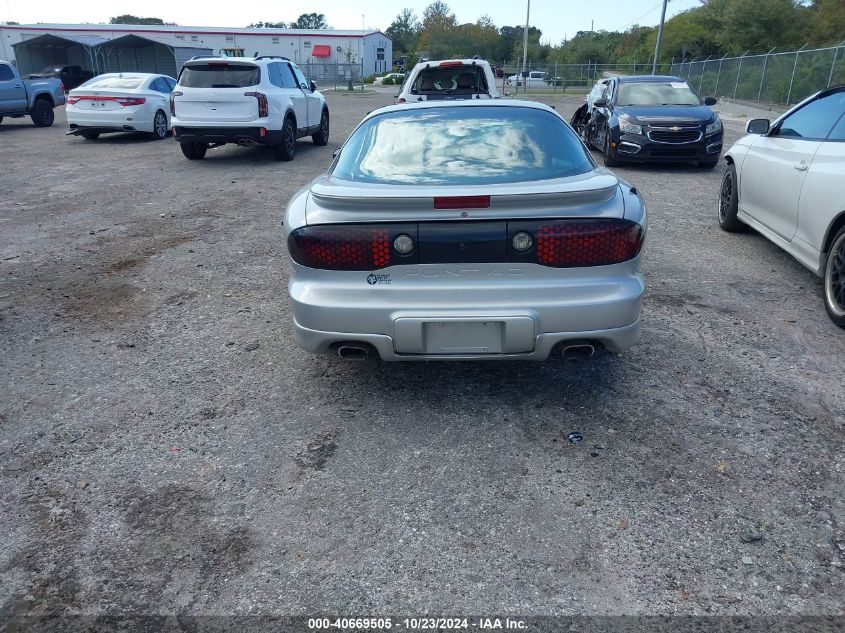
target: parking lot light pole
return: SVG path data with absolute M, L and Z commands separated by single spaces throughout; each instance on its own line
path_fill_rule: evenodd
M 529 29 L 530 13 L 530 0 L 527 0 L 527 6 L 526 21 L 523 40 L 523 54 L 522 71 L 521 75 L 524 73 L 527 65 L 528 30 Z M 527 93 L 527 77 L 522 77 L 524 93 Z M 519 80 L 519 76 L 517 79 L 517 88 L 516 92 L 518 93 Z
M 655 49 L 652 72 L 653 76 L 657 74 L 657 69 L 659 56 L 663 35 L 665 18 L 667 9 L 668 0 L 663 0 L 663 4 L 661 18 L 659 26 Z

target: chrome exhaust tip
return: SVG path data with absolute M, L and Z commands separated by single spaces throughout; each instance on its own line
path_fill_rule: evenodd
M 344 344 L 339 346 L 337 349 L 337 353 L 339 357 L 345 360 L 353 360 L 360 361 L 367 360 L 370 354 L 369 349 L 365 346 L 353 344 L 348 345 Z
M 239 139 L 238 141 L 238 145 L 243 147 L 247 147 L 251 146 L 255 144 L 255 141 L 251 139 Z
M 562 353 L 563 358 L 567 360 L 585 360 L 591 358 L 595 353 L 595 348 L 592 344 L 586 343 L 564 345 Z

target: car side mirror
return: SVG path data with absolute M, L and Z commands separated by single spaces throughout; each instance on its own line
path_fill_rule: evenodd
M 342 148 L 335 148 L 333 151 L 332 155 L 333 159 L 337 158 L 338 154 L 339 156 L 340 150 Z
M 594 107 L 601 108 L 607 107 L 608 103 L 606 98 L 600 98 L 594 101 Z
M 771 125 L 769 119 L 751 119 L 746 126 L 746 133 L 753 134 L 763 135 L 767 134 L 770 130 Z
M 315 81 L 311 80 L 309 84 L 310 88 L 311 91 L 313 92 L 317 90 L 317 85 Z
M 712 106 L 717 105 L 718 101 L 715 97 L 711 96 L 708 96 L 704 98 L 704 105 L 708 106 Z

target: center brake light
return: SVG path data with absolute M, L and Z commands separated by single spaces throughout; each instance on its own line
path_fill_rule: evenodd
M 264 93 L 258 92 L 245 92 L 244 96 L 256 97 L 258 104 L 259 117 L 262 118 L 269 116 L 269 106 L 267 97 Z
M 489 208 L 490 204 L 490 195 L 479 195 L 477 196 L 452 196 L 434 197 L 434 209 L 470 209 Z
M 438 64 L 439 67 L 454 67 L 461 66 L 465 65 L 463 61 L 459 60 L 450 60 L 448 61 L 443 61 Z

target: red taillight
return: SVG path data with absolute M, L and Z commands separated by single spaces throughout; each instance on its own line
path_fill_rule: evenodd
M 392 249 L 392 240 L 399 235 L 406 234 L 416 235 L 416 225 L 406 225 L 392 224 L 382 226 L 362 225 L 314 226 L 301 228 L 292 232 L 288 239 L 288 248 L 293 261 L 310 268 L 353 271 L 358 270 L 373 270 L 408 261 L 407 257 Z
M 61 92 L 64 94 L 66 92 L 64 83 L 61 81 L 60 80 L 60 84 Z
M 80 99 L 80 97 L 76 96 L 68 96 L 66 100 L 67 104 L 72 105 L 77 103 Z
M 571 220 L 537 224 L 536 229 L 536 261 L 540 264 L 553 267 L 571 267 L 609 265 L 626 261 L 635 257 L 640 251 L 644 236 L 642 227 L 634 222 L 623 220 Z
M 267 96 L 263 93 L 259 92 L 247 92 L 244 96 L 250 96 L 256 98 L 258 102 L 258 106 L 259 118 L 267 117 L 269 113 L 269 109 Z
M 463 61 L 459 60 L 450 60 L 448 61 L 443 61 L 438 64 L 439 67 L 454 67 L 461 66 L 465 65 Z
M 116 97 L 114 100 L 123 106 L 132 106 L 141 105 L 145 103 L 146 99 L 141 97 Z
M 180 91 L 175 91 L 170 93 L 170 99 L 169 97 L 170 107 L 171 116 L 175 116 L 176 112 L 175 111 L 175 96 L 181 96 L 184 94 Z
M 401 104 L 404 103 L 406 103 L 406 99 L 401 97 L 399 97 L 397 102 Z
M 367 270 L 381 268 L 387 265 L 390 259 L 390 243 L 388 230 L 376 228 L 359 229 L 352 227 L 344 227 L 338 230 L 324 229 L 299 230 L 291 234 L 289 242 L 290 251 L 294 261 L 311 268 L 339 270 Z
M 454 196 L 434 197 L 434 209 L 466 209 L 489 208 L 490 204 L 490 195 L 481 195 L 479 196 Z

